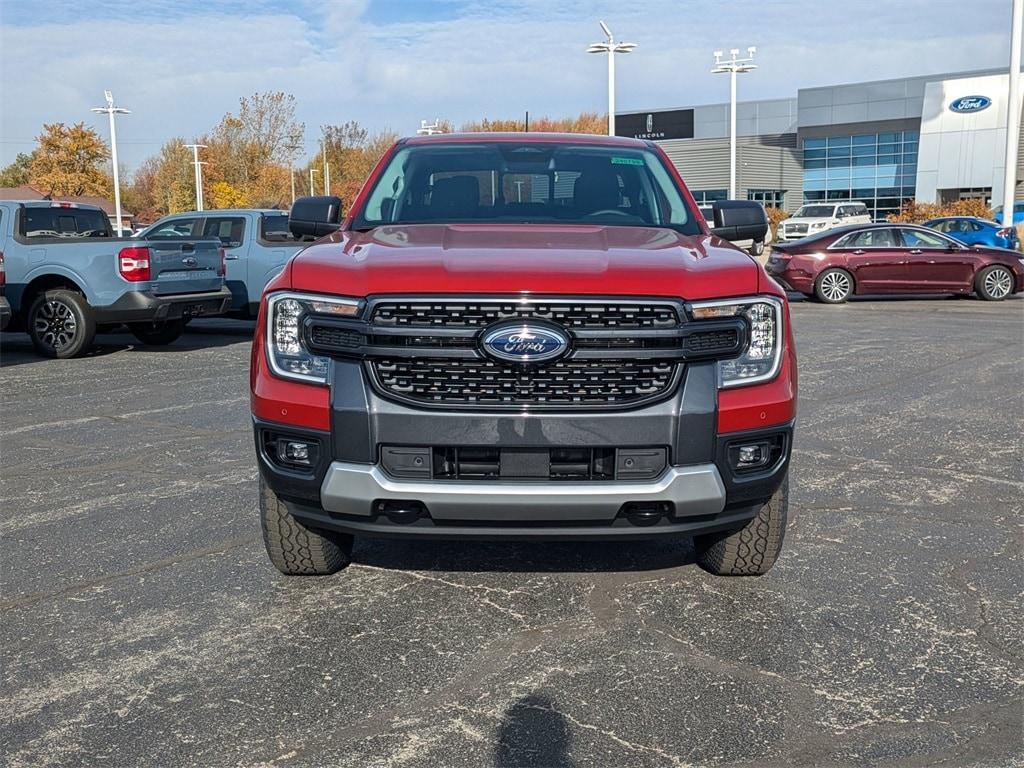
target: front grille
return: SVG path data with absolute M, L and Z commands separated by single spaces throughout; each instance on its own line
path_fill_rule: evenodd
M 374 306 L 371 318 L 373 325 L 394 326 L 462 328 L 481 328 L 499 321 L 514 319 L 544 319 L 571 329 L 624 329 L 671 328 L 681 321 L 675 305 L 651 303 L 620 303 L 556 301 L 529 303 L 494 301 L 474 301 L 466 302 L 450 301 L 420 301 L 380 302 Z
M 795 223 L 793 224 L 789 224 L 785 226 L 785 234 L 806 234 L 808 231 L 808 224 Z
M 675 386 L 680 366 L 672 361 L 632 359 L 565 359 L 535 367 L 527 367 L 496 361 L 477 359 L 422 359 L 390 359 L 374 360 L 369 363 L 376 385 L 387 395 L 421 404 L 443 406 L 454 405 L 504 407 L 527 406 L 632 406 L 664 396 Z
M 325 324 L 311 324 L 309 334 L 311 344 L 314 348 L 329 349 L 342 349 L 356 348 L 364 343 L 364 336 L 359 332 Z

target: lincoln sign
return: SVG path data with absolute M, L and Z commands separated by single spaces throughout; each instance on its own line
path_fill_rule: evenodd
M 616 135 L 640 139 L 686 139 L 694 137 L 694 109 L 681 109 L 668 111 L 646 112 L 616 115 Z

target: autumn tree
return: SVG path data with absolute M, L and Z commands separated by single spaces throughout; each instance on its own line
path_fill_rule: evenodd
M 0 170 L 0 187 L 14 187 L 29 183 L 30 173 L 30 167 L 33 159 L 32 155 L 20 152 L 12 162 Z
M 371 134 L 356 122 L 351 121 L 340 125 L 327 125 L 322 127 L 322 142 L 330 168 L 331 192 L 340 196 L 346 205 L 351 203 L 375 165 L 397 139 L 397 134 L 386 132 Z M 307 174 L 310 167 L 322 171 L 322 156 L 317 156 L 306 167 Z
M 69 126 L 62 123 L 44 124 L 42 133 L 37 139 L 39 147 L 33 152 L 29 170 L 29 179 L 31 184 L 47 194 L 58 196 L 97 195 L 109 195 L 111 190 L 111 183 L 104 166 L 110 155 L 106 144 L 95 131 L 80 123 Z
M 521 119 L 491 119 L 485 118 L 479 121 L 471 121 L 463 124 L 461 130 L 465 132 L 519 132 L 528 129 L 532 132 L 543 132 L 597 134 L 602 135 L 607 133 L 607 116 L 598 113 L 586 112 L 574 117 L 558 118 L 541 117 L 531 118 L 527 127 L 525 116 Z

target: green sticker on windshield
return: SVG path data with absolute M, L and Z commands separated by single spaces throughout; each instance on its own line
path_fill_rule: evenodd
M 613 157 L 611 159 L 611 164 L 627 165 L 640 166 L 644 166 L 645 164 L 643 160 L 639 158 L 623 157 Z

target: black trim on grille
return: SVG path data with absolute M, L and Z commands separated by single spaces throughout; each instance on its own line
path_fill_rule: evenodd
M 678 386 L 684 366 L 671 361 L 651 360 L 607 359 L 594 361 L 566 358 L 536 366 L 527 366 L 486 359 L 462 360 L 417 359 L 373 359 L 365 363 L 373 385 L 378 392 L 392 399 L 422 408 L 461 409 L 587 409 L 610 410 L 633 408 L 654 402 L 670 395 Z
M 681 303 L 662 299 L 639 299 L 632 297 L 598 299 L 570 298 L 484 298 L 426 297 L 402 299 L 379 298 L 371 300 L 368 312 L 370 322 L 377 326 L 430 328 L 439 327 L 480 329 L 497 322 L 518 319 L 549 320 L 569 330 L 612 327 L 622 329 L 672 328 L 683 319 Z

